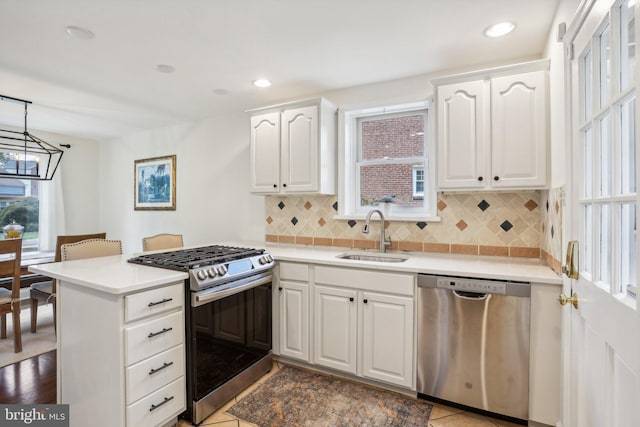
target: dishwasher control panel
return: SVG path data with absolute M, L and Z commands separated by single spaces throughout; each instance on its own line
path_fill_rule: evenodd
M 437 277 L 437 288 L 447 289 L 470 292 L 483 293 L 499 294 L 503 295 L 506 294 L 506 282 L 490 281 L 466 278 L 442 277 Z

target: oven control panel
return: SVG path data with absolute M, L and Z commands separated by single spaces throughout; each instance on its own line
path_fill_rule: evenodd
M 254 274 L 264 271 L 272 269 L 275 263 L 273 257 L 267 253 L 245 258 L 207 266 L 191 270 L 190 273 L 191 290 L 199 290 L 209 287 L 219 285 Z

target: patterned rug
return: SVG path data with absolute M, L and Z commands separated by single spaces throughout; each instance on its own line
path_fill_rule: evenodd
M 432 408 L 432 404 L 395 393 L 375 389 L 345 381 L 332 377 L 309 372 L 286 366 L 268 379 L 251 393 L 226 411 L 233 416 L 260 426 L 278 427 L 311 426 L 375 426 L 394 427 L 427 426 Z

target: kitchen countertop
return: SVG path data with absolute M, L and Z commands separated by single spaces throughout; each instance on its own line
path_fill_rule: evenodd
M 245 242 L 236 244 L 247 246 L 248 244 L 266 249 L 277 261 L 287 261 L 329 265 L 344 267 L 351 267 L 390 271 L 485 278 L 504 280 L 525 281 L 533 283 L 541 283 L 562 285 L 562 278 L 539 259 L 503 257 L 411 252 L 387 252 L 391 254 L 398 254 L 410 256 L 407 261 L 389 263 L 338 259 L 336 255 L 347 252 L 366 252 L 375 255 L 378 251 L 355 251 L 345 248 L 310 246 L 255 242 Z
M 408 261 L 392 263 L 339 259 L 335 256 L 351 250 L 343 248 L 278 244 L 261 242 L 224 242 L 228 245 L 264 248 L 278 261 L 300 262 L 345 267 L 363 268 L 373 270 L 460 276 L 504 280 L 527 281 L 533 283 L 562 284 L 562 279 L 539 259 L 514 258 L 411 252 L 387 252 L 409 256 Z M 189 274 L 183 272 L 128 263 L 128 259 L 139 254 L 125 254 L 121 255 L 72 261 L 34 265 L 29 266 L 29 271 L 114 295 L 121 295 L 187 279 Z M 376 255 L 377 251 L 355 251 L 370 253 Z
M 147 289 L 177 281 L 183 281 L 189 277 L 186 272 L 144 266 L 126 262 L 136 254 L 119 255 L 103 257 L 29 266 L 29 271 L 59 280 L 69 282 L 80 286 L 87 287 L 110 294 L 121 295 Z

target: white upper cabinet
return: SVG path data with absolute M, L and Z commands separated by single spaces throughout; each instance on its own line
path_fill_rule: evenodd
M 436 79 L 433 83 L 437 90 L 438 190 L 545 188 L 548 184 L 548 133 L 547 60 L 527 63 Z
M 336 106 L 321 98 L 314 100 L 265 108 L 252 111 L 251 124 L 251 191 L 255 193 L 275 194 L 280 193 L 335 194 L 336 180 Z

